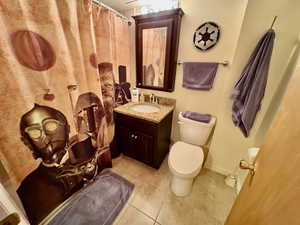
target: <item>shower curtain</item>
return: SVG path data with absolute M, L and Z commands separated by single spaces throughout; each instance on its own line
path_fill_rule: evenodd
M 113 108 L 117 105 L 115 99 L 116 88 L 119 84 L 119 67 L 125 68 L 127 77 L 130 73 L 129 34 L 128 22 L 121 18 L 111 11 L 98 5 L 90 0 L 45 0 L 41 1 L 29 0 L 24 1 L 16 0 L 8 1 L 0 0 L 0 24 L 1 34 L 0 43 L 0 108 L 1 112 L 0 125 L 3 129 L 0 133 L 0 159 L 10 179 L 18 193 L 30 221 L 34 224 L 40 222 L 53 209 L 76 191 L 93 180 L 94 176 L 104 168 L 111 166 L 111 156 L 109 147 L 113 139 L 114 133 Z M 45 195 L 58 198 L 43 209 L 40 202 L 49 201 Z M 24 197 L 28 192 L 35 193 L 35 196 Z M 30 202 L 36 199 L 36 204 Z

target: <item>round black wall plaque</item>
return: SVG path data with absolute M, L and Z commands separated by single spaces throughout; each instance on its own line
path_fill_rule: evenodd
M 220 35 L 220 29 L 218 25 L 216 23 L 212 22 L 205 22 L 204 24 L 200 25 L 197 29 L 194 34 L 193 40 L 195 47 L 203 51 L 205 51 L 215 46 L 219 39 Z

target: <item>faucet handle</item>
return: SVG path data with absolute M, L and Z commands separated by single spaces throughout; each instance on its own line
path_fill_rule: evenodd
M 152 93 L 151 92 L 149 99 L 150 97 L 150 103 L 154 103 L 155 99 L 155 95 Z

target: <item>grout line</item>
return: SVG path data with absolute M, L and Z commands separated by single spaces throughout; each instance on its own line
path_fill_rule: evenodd
M 154 225 L 162 225 L 157 221 L 156 220 Z
M 143 214 L 149 218 L 154 221 L 155 224 L 156 220 L 141 210 L 134 206 L 135 205 L 130 204 L 131 207 L 135 208 L 135 209 Z
M 157 220 L 160 214 L 162 208 L 164 204 L 164 203 L 163 201 L 160 207 L 156 217 L 155 222 L 159 223 Z

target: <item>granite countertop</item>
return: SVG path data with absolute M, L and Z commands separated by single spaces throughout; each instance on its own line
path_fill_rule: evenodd
M 138 118 L 140 119 L 144 119 L 151 122 L 158 123 L 164 119 L 173 109 L 174 111 L 175 105 L 173 104 L 151 104 L 146 102 L 144 103 L 137 103 L 129 102 L 129 103 L 119 106 L 114 109 L 115 112 Z M 137 112 L 129 108 L 134 105 L 138 105 L 139 104 L 144 104 L 155 105 L 155 106 L 160 108 L 160 112 L 148 113 Z

